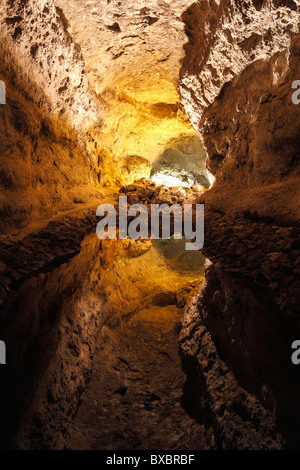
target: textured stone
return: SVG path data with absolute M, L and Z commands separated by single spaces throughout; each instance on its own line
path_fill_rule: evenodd
M 274 218 L 282 224 L 297 223 L 300 214 L 299 201 L 299 169 L 297 149 L 299 145 L 299 107 L 292 103 L 292 83 L 299 75 L 299 8 L 295 2 L 260 2 L 260 7 L 253 1 L 240 2 L 239 1 L 213 2 L 200 1 L 191 6 L 184 15 L 189 41 L 185 48 L 186 53 L 181 74 L 180 86 L 182 101 L 191 120 L 201 135 L 208 154 L 207 166 L 217 178 L 212 190 L 206 196 L 206 203 L 213 208 L 235 216 L 244 212 L 264 218 Z
M 196 402 L 203 402 L 212 421 L 217 447 L 224 449 L 299 448 L 299 375 L 290 358 L 291 344 L 300 335 L 298 301 L 300 288 L 296 262 L 299 252 L 299 138 L 299 108 L 291 101 L 291 84 L 299 74 L 299 6 L 293 1 L 274 2 L 230 1 L 223 2 L 196 1 L 184 15 L 189 40 L 181 74 L 180 86 L 182 101 L 191 120 L 202 136 L 208 156 L 207 165 L 216 178 L 212 188 L 198 199 L 205 204 L 205 243 L 203 252 L 212 264 L 206 270 L 206 283 L 184 317 L 181 341 L 183 364 L 195 389 Z

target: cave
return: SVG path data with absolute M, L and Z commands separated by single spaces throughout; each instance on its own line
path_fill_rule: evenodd
M 4 450 L 70 450 L 129 451 L 300 450 L 300 329 L 299 312 L 300 229 L 299 110 L 300 56 L 299 2 L 291 0 L 211 0 L 137 1 L 97 0 L 2 0 L 0 7 L 0 345 L 0 448 Z M 115 207 L 122 196 L 130 206 L 144 207 L 148 217 L 152 205 L 204 208 L 204 245 L 188 251 L 191 240 L 178 231 L 170 214 L 170 237 L 97 237 L 97 207 Z

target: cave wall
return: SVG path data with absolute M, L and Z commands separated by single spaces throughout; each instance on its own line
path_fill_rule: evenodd
M 7 104 L 2 106 L 0 121 L 1 146 L 0 179 L 1 190 L 0 197 L 0 216 L 2 233 L 7 233 L 13 228 L 17 230 L 39 219 L 45 219 L 59 210 L 74 208 L 77 202 L 87 202 L 95 190 L 98 182 L 97 170 L 91 164 L 89 157 L 82 147 L 75 132 L 71 127 L 61 126 L 60 121 L 56 123 L 40 110 L 35 103 L 26 96 L 24 92 L 12 87 L 6 76 L 2 76 L 7 84 Z
M 178 86 L 178 78 L 185 34 L 181 16 L 183 10 L 191 5 L 192 0 L 178 0 L 171 5 L 158 1 L 149 6 L 143 1 L 121 4 L 120 2 L 65 0 L 4 0 L 0 7 L 1 20 L 0 47 L 1 62 L 0 79 L 5 82 L 7 90 L 7 105 L 1 105 L 1 210 L 4 229 L 8 230 L 11 223 L 16 227 L 50 215 L 55 209 L 64 210 L 97 196 L 99 185 L 113 187 L 150 175 L 152 163 L 171 147 L 177 149 L 175 142 L 188 141 L 192 145 L 199 136 L 189 121 L 180 102 Z M 198 139 L 202 152 L 202 163 L 206 159 L 202 144 Z
M 44 228 L 32 226 L 32 233 L 0 242 L 1 332 L 9 344 L 18 333 L 12 357 L 15 375 L 5 378 L 3 408 L 16 382 L 24 390 L 30 381 L 36 386 L 36 393 L 29 387 L 22 404 L 28 404 L 27 417 L 17 408 L 6 440 L 11 440 L 19 426 L 18 447 L 53 448 L 63 446 L 67 426 L 76 412 L 83 389 L 90 376 L 95 345 L 94 337 L 109 306 L 99 312 L 100 324 L 90 310 L 95 310 L 95 301 L 86 294 L 102 282 L 89 275 L 93 269 L 97 273 L 103 269 L 98 247 L 92 244 L 92 259 L 85 257 L 86 247 L 80 253 L 82 239 L 93 228 L 96 199 L 93 208 L 74 217 L 76 207 L 99 196 L 98 185 L 115 185 L 150 173 L 151 164 L 171 149 L 177 151 L 183 141 L 194 142 L 199 132 L 208 154 L 207 166 L 216 178 L 212 189 L 200 197 L 206 206 L 206 229 L 204 253 L 213 263 L 206 271 L 207 282 L 184 316 L 180 346 L 183 365 L 193 386 L 196 405 L 202 404 L 218 448 L 279 448 L 296 446 L 300 436 L 297 401 L 299 381 L 289 358 L 291 342 L 300 334 L 297 307 L 299 267 L 298 230 L 295 226 L 299 216 L 299 170 L 296 150 L 299 146 L 299 108 L 291 103 L 291 82 L 299 77 L 299 9 L 294 1 L 177 1 L 171 7 L 165 2 L 132 2 L 132 15 L 127 16 L 128 4 L 55 0 L 6 0 L 1 3 L 0 77 L 7 85 L 7 105 L 1 105 L 0 221 L 3 233 L 63 210 L 74 209 L 73 213 L 46 223 Z M 183 17 L 188 37 L 180 78 L 181 104 L 177 85 L 184 32 L 181 19 L 182 8 L 188 8 Z M 32 359 L 43 350 L 47 351 L 31 370 Z M 120 297 L 113 295 L 112 304 L 118 312 Z M 68 362 L 67 371 L 61 369 L 65 357 Z M 71 303 L 59 302 L 67 297 Z
M 209 2 L 197 1 L 183 15 L 189 40 L 185 47 L 186 53 L 182 68 L 180 85 L 182 101 L 193 124 L 202 137 L 208 155 L 207 167 L 215 176 L 214 186 L 199 199 L 205 203 L 205 239 L 203 253 L 209 260 L 205 275 L 207 281 L 186 312 L 183 322 L 180 346 L 183 364 L 195 392 L 194 400 L 209 415 L 217 447 L 221 449 L 278 449 L 299 447 L 300 412 L 297 398 L 300 388 L 298 371 L 291 361 L 291 343 L 300 336 L 298 299 L 300 290 L 299 279 L 299 107 L 292 103 L 292 82 L 299 78 L 299 8 L 296 2 L 235 1 Z
M 96 193 L 95 189 L 99 183 L 100 173 L 95 137 L 101 122 L 101 106 L 95 101 L 90 92 L 85 74 L 85 66 L 79 46 L 74 42 L 68 31 L 68 23 L 61 10 L 55 6 L 53 1 L 20 1 L 15 2 L 9 1 L 1 2 L 0 11 L 1 24 L 0 43 L 0 79 L 6 84 L 6 104 L 1 106 L 1 172 L 1 204 L 1 220 L 4 230 L 25 225 L 31 220 L 48 217 L 55 210 L 61 210 L 73 207 L 76 201 L 87 201 L 87 197 Z
M 218 179 L 212 191 L 206 195 L 206 202 L 215 208 L 234 216 L 245 211 L 286 222 L 295 223 L 299 217 L 299 166 L 298 162 L 299 128 L 299 107 L 292 103 L 292 82 L 299 77 L 299 7 L 295 1 L 267 2 L 238 1 L 212 2 L 201 1 L 193 4 L 183 16 L 189 41 L 185 47 L 186 53 L 181 73 L 180 89 L 183 103 L 192 123 L 201 135 L 208 154 L 207 167 Z
M 103 125 L 99 136 L 98 147 L 102 171 L 101 183 L 107 186 L 134 182 L 134 178 L 149 177 L 152 165 L 169 147 L 176 148 L 175 140 L 193 142 L 198 139 L 204 157 L 203 147 L 180 102 L 178 83 L 180 61 L 184 54 L 183 45 L 186 39 L 183 22 L 181 18 L 182 12 L 192 4 L 192 0 L 176 0 L 171 3 L 158 0 L 149 3 L 144 0 L 120 2 L 116 0 L 93 0 L 88 2 L 80 0 L 55 0 L 55 4 L 63 11 L 70 23 L 70 30 L 75 41 L 80 45 L 86 66 L 86 75 L 91 89 L 100 101 L 103 109 Z
M 108 195 L 109 202 L 114 202 L 114 194 L 101 186 L 111 186 L 150 174 L 152 162 L 167 148 L 179 148 L 184 139 L 186 152 L 197 141 L 202 151 L 202 164 L 205 158 L 203 148 L 180 103 L 178 89 L 179 61 L 185 36 L 180 13 L 192 2 L 188 0 L 174 2 L 173 9 L 165 2 L 155 2 L 150 9 L 144 1 L 120 6 L 118 2 L 103 2 L 43 0 L 4 0 L 0 6 L 0 78 L 6 85 L 6 105 L 0 105 L 0 225 L 0 337 L 7 343 L 9 366 L 1 369 L 1 448 L 63 448 L 68 427 L 77 411 L 82 393 L 91 375 L 97 333 L 107 319 L 117 322 L 134 307 L 138 309 L 145 284 L 141 279 L 130 297 L 126 292 L 126 279 L 118 281 L 120 268 L 130 272 L 130 282 L 134 285 L 137 270 L 146 271 L 147 263 L 140 267 L 139 259 L 122 262 L 101 280 L 106 257 L 114 257 L 113 247 L 104 255 L 94 236 L 87 248 L 83 239 L 96 228 L 95 209 Z M 179 292 L 178 284 L 168 278 L 162 287 L 160 267 L 154 273 L 158 281 L 150 283 L 147 298 L 155 297 L 158 305 L 164 297 L 183 303 L 189 292 Z M 122 15 L 121 30 L 110 28 L 116 15 Z M 165 34 L 167 24 L 173 24 Z M 128 246 L 125 255 L 130 258 Z

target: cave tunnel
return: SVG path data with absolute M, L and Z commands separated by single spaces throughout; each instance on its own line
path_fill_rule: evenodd
M 176 451 L 300 449 L 300 430 L 299 213 L 299 55 L 299 2 L 285 1 L 209 2 L 205 0 L 139 1 L 95 0 L 2 0 L 0 7 L 0 364 L 0 449 L 34 450 Z M 180 207 L 204 207 L 204 245 L 194 251 L 186 249 L 192 240 L 173 228 L 169 236 L 97 237 L 98 207 L 110 207 L 116 217 L 121 197 L 126 197 L 126 211 L 135 205 L 142 205 L 148 218 L 152 206 Z

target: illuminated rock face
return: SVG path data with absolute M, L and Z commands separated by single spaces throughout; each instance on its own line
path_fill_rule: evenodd
M 53 118 L 59 118 L 70 123 L 76 130 L 92 123 L 98 119 L 97 111 L 99 111 L 89 91 L 85 71 L 85 66 L 80 49 L 74 41 L 68 31 L 68 22 L 63 13 L 52 0 L 25 1 L 19 0 L 14 2 L 8 1 L 1 2 L 1 35 L 0 39 L 3 58 L 2 70 L 16 73 L 12 81 L 10 76 L 9 82 L 17 83 L 32 100 L 38 103 L 40 109 L 50 112 Z
M 180 102 L 178 87 L 180 61 L 184 54 L 183 45 L 186 40 L 181 14 L 191 5 L 192 0 L 177 0 L 171 4 L 157 1 L 150 5 L 144 1 L 120 4 L 116 1 L 49 0 L 11 1 L 7 0 L 0 3 L 1 31 L 0 35 L 1 53 L 0 77 L 7 85 L 7 97 L 11 106 L 3 107 L 1 134 L 1 179 L 4 189 L 0 203 L 3 221 L 9 215 L 10 223 L 26 225 L 29 221 L 47 216 L 55 211 L 54 207 L 61 209 L 75 208 L 76 201 L 85 202 L 101 197 L 100 186 L 113 186 L 131 182 L 142 177 L 149 177 L 153 163 L 169 148 L 180 148 L 180 142 L 189 139 L 197 141 L 200 154 L 198 160 L 204 167 L 205 153 L 195 130 L 190 123 Z M 18 169 L 11 155 L 18 155 Z
M 151 177 L 158 185 L 160 180 L 163 184 L 170 186 L 178 186 L 183 185 L 190 188 L 196 181 L 207 188 L 210 186 L 211 176 L 206 168 L 206 154 L 201 141 L 198 136 L 191 136 L 181 136 L 170 141 L 167 147 L 163 152 L 153 163 L 151 173 Z
M 1 155 L 0 170 L 0 183 L 2 189 L 0 199 L 0 219 L 3 225 L 2 230 L 10 229 L 14 226 L 18 228 L 32 220 L 46 217 L 61 210 L 75 207 L 75 201 L 87 202 L 89 198 L 98 194 L 96 187 L 99 183 L 99 168 L 94 139 L 90 134 L 90 130 L 100 120 L 101 106 L 93 99 L 88 87 L 83 59 L 79 47 L 75 44 L 67 30 L 67 22 L 62 12 L 56 8 L 53 1 L 2 1 L 0 7 L 1 29 L 0 36 L 1 54 L 0 77 L 6 85 L 6 105 L 1 105 L 0 146 Z
M 208 154 L 208 169 L 218 178 L 214 188 L 206 197 L 206 202 L 215 208 L 235 215 L 249 212 L 263 217 L 276 218 L 287 223 L 299 220 L 299 168 L 297 164 L 297 149 L 299 145 L 299 107 L 292 103 L 292 83 L 299 75 L 299 9 L 296 2 L 290 1 L 272 2 L 260 1 L 234 2 L 201 1 L 194 4 L 184 15 L 190 40 L 185 48 L 186 54 L 181 72 L 180 89 L 183 103 L 191 121 L 201 134 Z
M 12 445 L 28 448 L 63 448 L 66 431 L 77 410 L 81 396 L 92 371 L 97 330 L 109 319 L 119 323 L 125 314 L 145 303 L 145 296 L 158 307 L 165 303 L 182 307 L 203 281 L 202 271 L 183 274 L 180 269 L 189 260 L 182 253 L 177 263 L 166 259 L 147 243 L 138 251 L 134 243 L 124 244 L 120 258 L 111 269 L 118 248 L 114 244 L 99 246 L 94 232 L 96 207 L 107 196 L 114 203 L 113 192 L 103 186 L 112 186 L 150 175 L 154 162 L 186 160 L 181 165 L 192 167 L 197 160 L 204 174 L 205 152 L 180 103 L 178 84 L 180 63 L 186 38 L 180 14 L 193 2 L 185 0 L 168 2 L 128 2 L 121 5 L 117 1 L 3 0 L 0 6 L 0 78 L 7 86 L 7 105 L 2 105 L 0 116 L 0 185 L 0 218 L 2 231 L 9 235 L 1 241 L 0 268 L 1 333 L 10 348 L 9 379 L 1 389 L 1 414 L 10 427 L 0 426 L 1 446 Z M 92 231 L 89 247 L 82 239 Z M 102 276 L 106 261 L 109 266 L 106 276 Z M 104 304 L 99 303 L 99 295 L 104 295 Z M 177 342 L 173 348 L 177 355 Z
M 27 447 L 64 448 L 66 433 L 92 371 L 96 332 L 109 320 L 118 323 L 123 315 L 145 303 L 145 297 L 159 305 L 170 300 L 183 306 L 204 279 L 195 272 L 187 274 L 184 287 L 179 267 L 187 261 L 182 253 L 175 263 L 172 258 L 173 249 L 158 243 L 156 252 L 149 243 L 99 243 L 93 235 L 88 243 L 82 239 L 94 228 L 95 206 L 107 195 L 110 202 L 114 201 L 109 189 L 152 174 L 175 176 L 180 179 L 196 172 L 195 179 L 207 187 L 216 177 L 211 191 L 197 188 L 199 202 L 205 202 L 206 212 L 204 255 L 213 262 L 206 271 L 206 282 L 184 316 L 180 341 L 182 361 L 194 395 L 186 409 L 198 410 L 206 425 L 206 446 L 213 448 L 277 448 L 299 445 L 299 372 L 290 364 L 290 343 L 300 335 L 297 313 L 298 301 L 299 250 L 296 243 L 300 233 L 292 225 L 299 217 L 299 170 L 297 164 L 299 141 L 299 108 L 291 102 L 291 82 L 299 77 L 299 12 L 295 1 L 202 1 L 184 0 L 165 1 L 69 0 L 2 0 L 0 7 L 0 79 L 6 83 L 7 105 L 1 105 L 0 218 L 3 232 L 29 224 L 26 231 L 1 243 L 1 319 L 13 348 L 14 371 L 8 382 L 1 405 L 11 426 L 10 433 L 2 429 L 4 438 L 10 441 L 22 420 L 17 445 Z M 160 187 L 156 198 L 169 203 L 172 192 Z M 194 192 L 174 189 L 176 198 Z M 130 202 L 139 202 L 143 197 L 131 194 Z M 32 368 L 32 355 L 41 359 Z M 199 140 L 197 131 L 202 135 L 205 149 Z M 182 13 L 189 42 L 185 34 Z
M 184 10 L 192 4 L 192 0 L 177 0 L 171 3 L 156 1 L 150 3 L 143 0 L 124 2 L 102 0 L 89 2 L 78 0 L 55 0 L 56 4 L 61 7 L 70 21 L 72 36 L 80 46 L 85 60 L 87 77 L 90 85 L 103 106 L 103 126 L 99 136 L 98 149 L 103 170 L 101 178 L 102 184 L 127 183 L 133 182 L 135 178 L 149 177 L 152 163 L 167 149 L 171 147 L 175 140 L 198 139 L 197 134 L 188 120 L 180 102 L 178 87 L 180 61 L 184 54 L 183 45 L 187 41 L 181 17 Z M 138 174 L 135 158 L 131 157 L 138 157 L 150 162 L 149 166 L 142 165 Z

